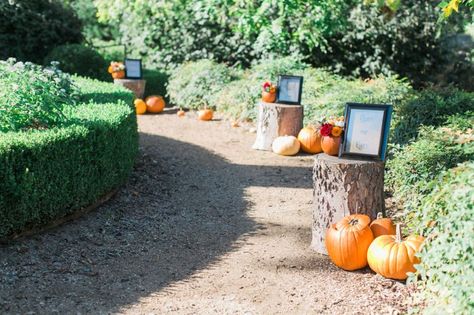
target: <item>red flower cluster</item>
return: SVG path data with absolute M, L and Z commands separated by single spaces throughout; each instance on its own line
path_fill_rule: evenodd
M 263 90 L 268 91 L 271 86 L 272 86 L 271 82 L 268 81 L 264 83 L 263 86 Z
M 321 126 L 320 131 L 321 136 L 330 136 L 333 128 L 333 125 L 329 123 L 326 123 Z

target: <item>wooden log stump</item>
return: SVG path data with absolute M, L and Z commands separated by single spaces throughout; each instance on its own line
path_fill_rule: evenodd
M 271 151 L 273 140 L 279 136 L 290 135 L 297 136 L 299 132 L 303 127 L 303 107 L 300 105 L 291 105 L 276 103 L 268 103 L 261 101 L 258 105 L 257 134 L 256 140 L 253 146 L 254 149 Z
M 134 93 L 136 98 L 138 98 L 142 99 L 144 96 L 145 87 L 146 83 L 146 80 L 134 79 L 114 79 L 114 84 L 120 85 L 130 90 Z
M 375 219 L 378 212 L 385 212 L 384 203 L 384 162 L 349 159 L 342 159 L 324 154 L 318 154 L 315 158 L 313 173 L 313 183 L 314 191 L 312 235 L 312 242 L 311 247 L 319 253 L 327 255 L 325 243 L 325 234 L 330 225 L 339 221 L 346 215 L 358 213 L 368 215 L 372 220 Z

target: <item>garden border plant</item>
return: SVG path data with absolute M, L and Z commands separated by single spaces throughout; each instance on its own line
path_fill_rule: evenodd
M 60 124 L 52 125 L 45 129 L 32 129 L 4 132 L 0 136 L 0 239 L 6 239 L 19 232 L 27 229 L 45 225 L 53 220 L 66 216 L 93 203 L 125 182 L 132 170 L 138 150 L 138 135 L 136 117 L 131 105 L 132 93 L 112 84 L 76 77 L 73 82 L 79 87 L 79 105 L 66 107 L 63 113 L 66 119 Z

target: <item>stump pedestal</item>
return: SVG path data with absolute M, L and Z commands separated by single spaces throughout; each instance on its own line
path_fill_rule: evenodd
M 136 98 L 138 98 L 142 99 L 144 96 L 144 94 L 146 82 L 145 80 L 137 79 L 114 79 L 114 84 L 120 85 L 130 90 L 134 93 Z
M 303 127 L 303 107 L 300 105 L 289 105 L 277 103 L 268 103 L 261 101 L 258 105 L 257 136 L 253 148 L 259 150 L 266 150 L 271 151 L 273 140 L 279 136 L 290 135 L 297 136 L 299 132 Z
M 318 154 L 315 158 L 313 173 L 313 184 L 314 190 L 312 234 L 312 242 L 311 247 L 319 253 L 327 255 L 325 243 L 325 234 L 330 225 L 337 222 L 347 215 L 356 213 L 368 215 L 372 220 L 375 219 L 378 212 L 385 212 L 384 203 L 384 163 L 377 161 L 371 161 L 347 159 L 342 159 L 324 154 Z

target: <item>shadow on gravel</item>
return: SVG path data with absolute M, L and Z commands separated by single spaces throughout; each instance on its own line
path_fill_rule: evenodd
M 222 255 L 239 247 L 246 237 L 261 228 L 247 216 L 246 211 L 251 207 L 244 190 L 247 186 L 298 187 L 311 188 L 311 179 L 306 177 L 309 168 L 247 166 L 231 164 L 223 158 L 197 146 L 154 135 L 141 134 L 141 151 L 134 172 L 128 182 L 113 199 L 94 212 L 61 227 L 0 248 L 0 313 L 106 313 L 115 312 L 161 290 L 173 290 L 172 284 L 177 281 L 185 281 L 192 278 L 195 271 L 217 264 Z

